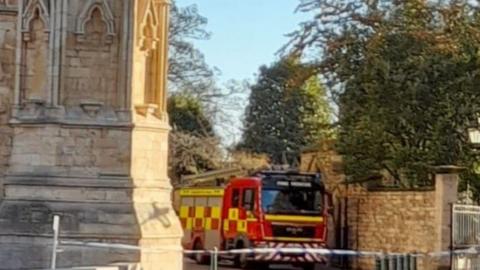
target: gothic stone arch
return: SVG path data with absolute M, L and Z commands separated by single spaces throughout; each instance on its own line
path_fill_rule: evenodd
M 102 21 L 105 23 L 107 29 L 106 33 L 107 41 L 111 42 L 114 35 L 115 37 L 115 23 L 112 11 L 107 1 L 105 0 L 89 0 L 85 5 L 83 9 L 80 13 L 77 20 L 76 25 L 76 30 L 77 38 L 81 41 L 83 41 L 86 33 L 86 26 L 89 21 L 93 19 L 93 13 L 96 11 L 100 12 Z

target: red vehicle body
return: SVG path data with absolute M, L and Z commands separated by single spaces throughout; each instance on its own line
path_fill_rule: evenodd
M 180 219 L 185 232 L 183 242 L 185 249 L 201 250 L 217 248 L 223 250 L 250 248 L 316 248 L 325 247 L 327 232 L 327 210 L 330 201 L 318 174 L 305 174 L 286 172 L 262 172 L 252 177 L 233 178 L 225 188 L 214 187 L 210 188 L 188 188 L 180 190 Z M 246 268 L 254 264 L 272 264 L 285 263 L 299 265 L 307 269 L 312 269 L 316 263 L 325 263 L 325 258 L 319 255 L 309 253 L 299 254 L 273 253 L 242 254 L 231 257 L 239 267 Z M 198 263 L 207 263 L 209 258 L 205 255 L 199 255 L 195 257 Z

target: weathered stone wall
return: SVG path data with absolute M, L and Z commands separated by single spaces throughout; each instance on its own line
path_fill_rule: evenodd
M 331 144 L 324 144 L 316 147 L 313 151 L 305 152 L 302 156 L 301 169 L 305 171 L 321 172 L 327 190 L 333 194 L 334 200 L 334 213 L 330 220 L 334 220 L 335 224 L 329 224 L 329 247 L 344 248 L 362 251 L 373 251 L 391 253 L 405 253 L 443 251 L 448 250 L 449 244 L 450 204 L 457 200 L 457 187 L 458 175 L 454 172 L 447 170 L 437 172 L 435 179 L 435 186 L 429 189 L 417 190 L 370 190 L 358 184 L 346 184 L 342 168 L 342 158 L 333 149 Z M 350 258 L 349 263 L 353 269 L 374 269 L 375 258 Z M 418 269 L 436 269 L 441 265 L 448 265 L 449 261 L 435 261 L 428 259 L 418 259 Z M 346 228 L 349 233 L 344 233 Z
M 7 169 L 11 151 L 12 141 L 12 128 L 7 125 L 10 115 L 10 104 L 12 103 L 14 94 L 15 70 L 16 27 L 17 23 L 17 17 L 13 7 L 16 5 L 16 1 L 8 1 L 2 5 L 0 3 L 0 21 L 2 22 L 0 25 L 0 72 L 0 201 L 3 196 L 3 178 Z
M 70 248 L 59 254 L 57 267 L 94 265 L 106 265 L 118 262 L 141 262 L 142 269 L 182 269 L 182 254 L 180 250 L 181 228 L 170 202 L 171 186 L 167 175 L 168 119 L 166 112 L 166 92 L 169 0 L 0 0 L 0 195 L 0 234 L 0 269 L 45 269 L 50 267 L 52 224 L 54 215 L 60 215 L 60 237 L 64 240 L 78 240 L 139 245 L 145 248 L 172 248 L 170 253 L 159 253 L 83 248 Z
M 436 221 L 435 191 L 384 191 L 366 192 L 362 194 L 349 194 L 348 201 L 349 247 L 356 250 L 401 253 L 430 252 L 436 249 L 435 244 L 437 240 L 436 229 L 439 225 Z M 353 265 L 361 269 L 374 269 L 374 258 L 362 258 L 353 261 Z M 420 259 L 418 263 L 419 269 L 426 269 L 426 262 Z
M 122 22 L 123 9 L 125 5 L 125 1 L 108 1 L 108 7 L 100 4 L 92 6 L 83 1 L 72 1 L 68 7 L 69 11 L 67 40 L 65 46 L 66 51 L 64 68 L 65 76 L 61 98 L 61 104 L 70 106 L 88 102 L 97 102 L 107 106 L 120 107 L 118 96 L 120 90 L 125 82 L 119 79 L 119 70 L 118 66 L 122 61 L 120 51 L 120 46 L 122 37 L 121 33 L 123 27 Z
M 12 152 L 2 184 L 5 200 L 0 203 L 0 269 L 25 269 L 48 268 L 51 252 L 49 247 L 51 240 L 53 215 L 61 215 L 61 239 L 65 239 L 99 242 L 111 242 L 137 245 L 141 235 L 138 229 L 137 213 L 133 205 L 133 185 L 130 178 L 131 150 L 131 128 L 110 128 L 63 126 L 56 124 L 49 125 L 13 125 Z M 107 264 L 113 262 L 140 262 L 140 255 L 136 252 L 117 250 L 97 250 L 89 248 L 73 248 L 59 254 L 57 263 L 59 267 Z M 26 261 L 25 257 L 26 253 L 32 254 Z
M 128 176 L 130 167 L 130 129 L 111 129 L 64 127 L 57 125 L 37 126 L 15 126 L 13 143 L 13 147 L 8 174 L 13 175 L 19 174 L 26 175 L 45 175 L 87 177 L 98 177 L 102 175 L 117 175 Z
M 175 213 L 171 207 L 171 194 L 172 190 L 168 179 L 166 163 L 168 151 L 168 126 L 155 124 L 150 122 L 148 117 L 143 117 L 139 116 L 136 120 L 137 124 L 132 133 L 132 148 L 136 150 L 132 154 L 132 158 L 131 171 L 133 184 L 137 187 L 133 193 L 132 199 L 135 203 L 135 209 L 140 228 L 142 239 L 139 244 L 143 248 L 159 248 L 176 250 L 180 245 L 180 240 L 183 233 L 178 219 Z M 178 256 L 178 252 L 173 251 L 163 254 L 164 258 L 169 258 L 168 263 L 164 262 L 154 253 L 144 252 L 141 256 L 141 264 L 148 269 L 157 269 L 159 264 L 164 264 L 166 269 L 182 269 L 182 256 Z

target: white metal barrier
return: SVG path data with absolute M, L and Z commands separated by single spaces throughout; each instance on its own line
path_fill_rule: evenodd
M 55 215 L 53 219 L 53 224 L 52 228 L 54 233 L 53 240 L 53 244 L 51 260 L 51 269 L 56 269 L 56 263 L 57 253 L 59 252 L 58 247 L 59 239 L 60 221 L 60 217 L 56 215 Z
M 453 250 L 473 248 L 476 249 L 480 244 L 480 206 L 470 205 L 454 204 L 452 208 L 452 246 Z M 476 253 L 471 254 L 460 254 L 452 256 L 453 262 L 451 267 L 455 270 L 480 270 L 480 254 Z
M 480 206 L 470 205 L 466 205 L 454 204 L 452 211 L 452 233 L 453 243 L 454 247 L 466 247 L 475 246 L 480 244 Z
M 407 256 L 411 258 L 430 257 L 443 257 L 455 255 L 459 257 L 474 256 L 480 257 L 480 246 L 473 246 L 469 248 L 450 251 L 408 254 L 402 253 L 386 253 L 374 251 L 361 251 L 319 248 L 252 248 L 228 250 L 224 250 L 220 251 L 216 248 L 212 250 L 185 250 L 178 248 L 148 248 L 148 249 L 133 245 L 92 242 L 65 240 L 59 239 L 59 232 L 60 218 L 55 215 L 53 225 L 53 244 L 51 260 L 51 269 L 57 270 L 56 265 L 57 254 L 65 249 L 79 247 L 83 248 L 86 247 L 104 249 L 113 249 L 138 251 L 154 253 L 181 252 L 186 255 L 198 254 L 200 253 L 210 255 L 211 261 L 211 270 L 217 270 L 219 255 L 251 254 L 274 253 L 303 254 L 317 254 L 327 256 L 347 256 L 374 257 L 379 261 L 383 261 L 390 258 L 398 258 Z M 466 269 L 457 268 L 460 270 L 480 270 L 480 268 L 464 268 Z

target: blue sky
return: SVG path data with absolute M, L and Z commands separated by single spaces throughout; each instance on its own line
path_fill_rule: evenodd
M 207 28 L 212 34 L 211 39 L 206 41 L 197 41 L 196 45 L 205 55 L 207 63 L 220 69 L 222 73 L 220 77 L 221 82 L 232 80 L 253 79 L 260 65 L 269 64 L 276 59 L 275 53 L 289 40 L 284 35 L 296 29 L 298 24 L 306 19 L 306 15 L 294 12 L 299 0 L 176 0 L 177 4 L 181 6 L 196 4 L 200 13 L 209 19 Z
M 294 12 L 299 0 L 176 0 L 177 5 L 181 7 L 196 4 L 201 15 L 205 16 L 208 20 L 207 30 L 212 34 L 211 39 L 203 41 L 195 41 L 195 45 L 204 53 L 206 61 L 210 66 L 217 67 L 221 73 L 218 79 L 220 86 L 231 80 L 241 81 L 246 80 L 253 82 L 259 67 L 264 64 L 269 64 L 275 61 L 278 57 L 276 53 L 288 40 L 286 34 L 297 29 L 300 22 L 308 19 L 306 15 Z M 229 119 L 228 123 L 216 123 L 216 130 L 221 137 L 224 145 L 230 145 L 239 141 L 242 133 L 242 120 L 244 108 L 235 108 L 231 110 L 224 109 Z M 246 105 L 249 93 L 238 97 L 238 103 Z

